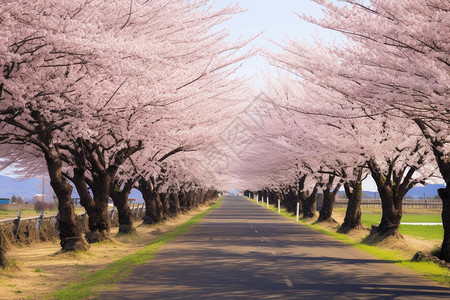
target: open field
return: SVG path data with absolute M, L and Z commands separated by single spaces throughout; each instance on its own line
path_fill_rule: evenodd
M 17 218 L 18 212 L 18 208 L 14 209 L 0 210 L 0 220 Z M 24 218 L 37 217 L 40 215 L 40 211 L 33 208 L 26 208 L 25 206 L 25 209 L 21 209 L 21 218 Z M 58 213 L 58 209 L 55 209 L 51 210 L 45 210 L 44 212 L 44 216 L 49 215 L 54 215 Z M 84 208 L 80 207 L 76 207 L 75 210 L 76 214 L 85 212 Z
M 399 230 L 400 234 L 417 237 L 423 239 L 431 240 L 442 239 L 444 232 L 442 225 L 407 225 L 401 224 Z M 405 209 L 402 219 L 402 223 L 440 223 L 442 222 L 440 209 Z M 362 208 L 362 223 L 369 228 L 373 225 L 378 225 L 381 219 L 381 208 Z M 345 209 L 341 208 L 336 208 L 335 210 L 336 214 L 340 215 L 345 214 Z

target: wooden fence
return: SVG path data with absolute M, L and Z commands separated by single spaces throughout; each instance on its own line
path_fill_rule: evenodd
M 403 199 L 403 207 L 406 208 L 432 209 L 434 208 L 438 209 L 442 209 L 442 199 Z M 360 207 L 371 208 L 381 208 L 381 199 L 363 199 Z M 340 200 L 336 200 L 334 207 L 337 208 L 346 208 L 348 200 L 338 199 Z
M 4 237 L 0 240 L 9 243 L 23 242 L 28 244 L 36 240 L 47 240 L 58 235 L 58 214 L 45 215 L 43 210 L 41 211 L 39 216 L 26 218 L 21 218 L 21 212 L 19 209 L 17 218 L 0 220 L 0 234 Z M 145 204 L 135 204 L 133 203 L 131 208 L 134 221 L 135 220 L 141 220 L 145 213 Z M 109 212 L 112 226 L 118 226 L 118 218 L 116 209 L 114 206 Z M 77 215 L 77 222 L 87 230 L 86 220 L 87 214 L 85 212 Z

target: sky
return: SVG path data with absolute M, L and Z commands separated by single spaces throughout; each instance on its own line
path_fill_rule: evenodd
M 320 19 L 323 15 L 321 7 L 312 1 L 307 0 L 217 0 L 215 1 L 217 9 L 223 7 L 229 4 L 238 4 L 244 11 L 222 25 L 230 29 L 230 40 L 236 40 L 240 38 L 247 39 L 259 35 L 257 39 L 252 42 L 251 46 L 279 51 L 279 47 L 275 44 L 284 44 L 289 39 L 300 41 L 312 42 L 316 36 L 331 42 L 336 39 L 336 33 L 307 22 L 301 19 L 297 14 L 312 16 Z M 256 56 L 245 63 L 241 71 L 242 75 L 257 76 L 263 72 L 272 72 L 266 60 L 260 56 Z
M 257 35 L 261 35 L 257 39 L 252 42 L 252 46 L 276 51 L 280 48 L 275 44 L 283 44 L 289 39 L 311 43 L 317 38 L 322 39 L 327 42 L 332 43 L 339 39 L 338 34 L 302 20 L 298 15 L 305 15 L 320 18 L 324 15 L 320 6 L 309 0 L 215 0 L 216 6 L 218 8 L 224 7 L 229 4 L 234 4 L 238 3 L 241 8 L 246 10 L 223 24 L 230 30 L 230 39 L 235 40 L 240 38 L 247 39 Z M 261 73 L 269 73 L 273 71 L 265 59 L 260 56 L 256 56 L 245 63 L 240 72 L 243 75 L 254 76 L 255 85 L 260 84 L 260 79 L 258 78 Z M 363 183 L 363 190 L 368 191 L 377 191 L 375 183 L 370 176 Z

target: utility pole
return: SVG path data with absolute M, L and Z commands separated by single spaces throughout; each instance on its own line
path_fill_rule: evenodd
M 45 202 L 45 174 L 43 174 L 42 177 L 42 201 Z

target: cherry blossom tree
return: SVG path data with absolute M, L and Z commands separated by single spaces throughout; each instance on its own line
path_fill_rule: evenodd
M 216 12 L 205 1 L 109 1 L 71 1 L 5 2 L 1 9 L 2 35 L 2 47 L 0 57 L 3 73 L 0 85 L 1 113 L 1 143 L 21 143 L 34 145 L 45 157 L 53 188 L 59 199 L 61 237 L 63 249 L 69 250 L 87 246 L 74 225 L 73 205 L 70 196 L 72 189 L 63 175 L 63 161 L 72 169 L 65 174 L 79 179 L 78 185 L 86 194 L 86 178 L 92 182 L 93 202 L 87 195 L 85 205 L 93 205 L 92 216 L 100 217 L 90 225 L 101 235 L 109 233 L 109 221 L 105 214 L 112 184 L 120 166 L 133 154 L 143 149 L 143 138 L 150 140 L 172 128 L 189 128 L 189 123 L 199 118 L 188 119 L 199 112 L 198 108 L 203 103 L 231 96 L 240 80 L 224 80 L 235 71 L 235 64 L 248 55 L 234 55 L 246 42 L 225 43 L 226 31 L 212 30 L 214 26 L 226 20 L 238 11 L 236 7 L 228 7 Z M 176 119 L 185 121 L 175 125 Z
M 448 104 L 449 86 L 449 40 L 448 36 L 449 18 L 449 3 L 440 1 L 389 1 L 379 0 L 366 3 L 359 1 L 344 1 L 346 5 L 336 5 L 329 1 L 316 1 L 324 6 L 326 15 L 323 19 L 317 20 L 305 16 L 304 18 L 323 27 L 342 32 L 351 42 L 340 54 L 342 63 L 340 68 L 334 70 L 344 77 L 354 79 L 354 85 L 340 86 L 351 99 L 355 99 L 374 112 L 387 112 L 413 120 L 426 138 L 433 153 L 441 174 L 447 187 L 438 191 L 443 201 L 443 213 L 444 235 L 441 257 L 450 262 L 450 199 L 449 184 L 450 180 L 449 147 L 449 108 Z
M 367 164 L 378 184 L 383 205 L 383 215 L 378 232 L 384 235 L 396 235 L 402 214 L 401 203 L 406 192 L 415 185 L 434 175 L 434 167 L 423 139 L 414 127 L 403 119 L 393 117 L 389 118 L 373 115 L 368 118 L 363 110 L 349 101 L 336 86 L 328 86 L 323 83 L 331 77 L 330 83 L 334 78 L 330 74 L 324 81 L 321 76 L 327 72 L 334 73 L 328 66 L 331 62 L 323 59 L 322 52 L 311 48 L 293 43 L 283 56 L 271 54 L 276 65 L 295 74 L 299 75 L 304 79 L 297 82 L 288 78 L 282 93 L 278 92 L 274 101 L 278 101 L 281 106 L 304 115 L 302 124 L 306 131 L 302 134 L 303 142 L 307 138 L 309 144 L 313 141 L 320 141 L 316 147 L 333 149 L 329 153 L 313 151 L 317 156 L 326 155 L 327 159 L 321 158 L 320 168 L 312 171 L 341 177 L 342 181 L 349 180 L 344 185 L 349 201 L 346 219 L 340 231 L 345 232 L 362 226 L 360 222 L 361 183 L 365 176 L 362 168 Z M 304 124 L 314 122 L 309 131 Z M 302 138 L 292 137 L 294 144 Z M 402 139 L 406 135 L 409 139 Z M 305 149 L 305 142 L 301 147 Z M 326 203 L 330 203 L 328 197 Z

